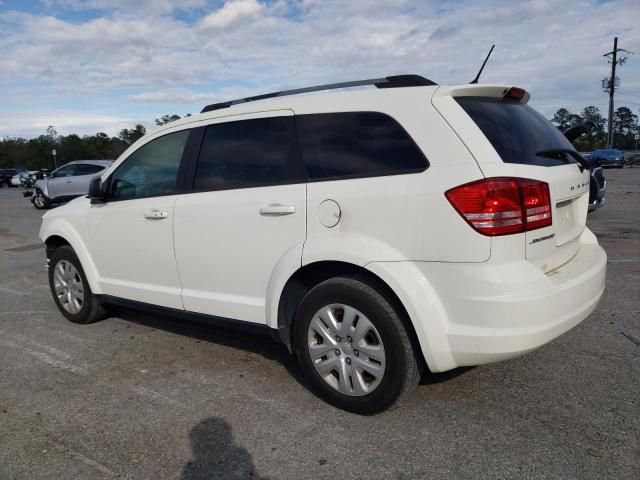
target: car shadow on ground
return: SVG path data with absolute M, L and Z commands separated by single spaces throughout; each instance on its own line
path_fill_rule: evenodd
M 453 370 L 448 371 L 439 373 L 433 373 L 427 370 L 423 374 L 420 380 L 419 385 L 431 385 L 440 383 L 452 380 L 476 368 L 477 367 L 460 367 Z
M 317 396 L 310 383 L 303 374 L 295 355 L 289 353 L 284 345 L 278 343 L 269 336 L 256 334 L 243 331 L 240 335 L 236 329 L 221 327 L 217 327 L 193 321 L 187 321 L 166 315 L 148 313 L 122 307 L 109 307 L 112 317 L 117 317 L 130 322 L 203 341 L 225 346 L 258 354 L 270 360 L 277 361 L 286 369 L 293 379 L 303 387 Z M 419 382 L 420 386 L 436 384 L 457 378 L 476 367 L 462 367 L 447 372 L 439 373 L 433 373 L 426 369 Z
M 267 359 L 279 362 L 297 382 L 307 390 L 311 390 L 310 384 L 303 375 L 295 356 L 289 353 L 285 346 L 278 343 L 267 335 L 262 335 L 244 331 L 239 331 L 232 328 L 218 327 L 193 321 L 187 321 L 167 315 L 152 314 L 136 310 L 110 306 L 111 317 L 116 317 L 126 321 L 203 341 L 253 353 L 261 355 Z
M 191 429 L 190 436 L 192 455 L 192 460 L 187 463 L 180 474 L 180 480 L 242 479 L 268 480 L 257 472 L 251 456 L 247 450 L 234 443 L 231 426 L 223 419 L 219 417 L 211 417 L 200 422 Z

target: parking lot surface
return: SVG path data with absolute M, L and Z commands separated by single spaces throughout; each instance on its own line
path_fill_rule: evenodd
M 426 374 L 416 392 L 400 406 L 376 416 L 364 417 L 337 410 L 315 397 L 308 389 L 294 358 L 272 340 L 172 319 L 122 311 L 101 322 L 86 326 L 70 324 L 58 313 L 48 291 L 44 250 L 37 237 L 41 214 L 15 189 L 0 189 L 0 479 L 210 479 L 218 478 L 321 479 L 556 478 L 640 478 L 640 169 L 606 170 L 608 180 L 607 205 L 589 216 L 588 223 L 608 253 L 608 285 L 598 309 L 578 327 L 544 347 L 520 359 L 442 374 Z

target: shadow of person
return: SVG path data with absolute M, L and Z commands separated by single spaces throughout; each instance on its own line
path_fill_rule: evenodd
M 193 459 L 187 463 L 183 469 L 180 480 L 250 479 L 269 480 L 257 473 L 251 457 L 246 449 L 234 444 L 230 425 L 224 419 L 213 417 L 204 420 L 199 423 L 191 430 L 190 437 L 193 455 Z

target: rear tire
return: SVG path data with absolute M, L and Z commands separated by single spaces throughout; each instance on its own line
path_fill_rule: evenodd
M 100 303 L 91 290 L 80 262 L 73 249 L 69 246 L 61 246 L 51 254 L 48 274 L 50 289 L 55 303 L 62 314 L 71 322 L 81 324 L 88 324 L 100 320 L 106 316 L 106 310 Z
M 336 407 L 359 414 L 372 414 L 385 410 L 413 390 L 420 378 L 423 368 L 420 352 L 415 349 L 408 330 L 408 319 L 393 306 L 393 302 L 371 284 L 367 279 L 357 276 L 343 276 L 327 280 L 312 288 L 303 299 L 295 316 L 293 336 L 295 349 L 302 368 L 318 395 Z

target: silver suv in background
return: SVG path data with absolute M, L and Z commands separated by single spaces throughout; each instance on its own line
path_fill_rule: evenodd
M 31 199 L 32 202 L 37 209 L 47 209 L 53 204 L 66 202 L 78 196 L 87 195 L 91 179 L 102 174 L 106 168 L 112 165 L 113 160 L 80 160 L 68 163 L 53 171 L 50 176 L 36 181 L 34 187 L 34 194 Z

